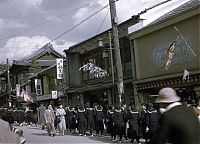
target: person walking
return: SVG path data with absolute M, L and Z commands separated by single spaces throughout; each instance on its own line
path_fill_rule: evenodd
M 64 133 L 66 129 L 66 124 L 65 117 L 66 113 L 65 110 L 64 110 L 62 105 L 60 104 L 57 110 L 56 111 L 56 116 L 59 121 L 57 121 L 58 127 L 60 134 L 60 135 L 64 136 Z
M 47 131 L 49 136 L 55 136 L 55 129 L 54 125 L 55 117 L 53 109 L 51 105 L 50 106 L 49 104 L 48 109 L 46 109 L 44 114 L 46 126 L 47 126 Z
M 111 105 L 107 108 L 109 108 L 107 112 L 106 121 L 107 119 L 107 133 L 111 135 L 111 139 L 113 140 L 114 136 L 114 127 L 113 123 L 114 111 L 114 107 L 115 106 Z
M 46 109 L 46 108 L 43 103 L 41 103 L 39 108 L 38 109 L 38 120 L 41 125 L 42 125 L 42 129 L 46 128 L 45 127 L 45 120 L 44 113 Z
M 120 106 L 115 106 L 115 109 L 113 119 L 115 133 L 114 134 L 114 140 L 113 140 L 114 142 L 117 141 L 116 137 L 118 134 L 119 138 L 119 141 L 121 144 L 123 135 L 125 125 L 124 120 L 125 122 L 125 117 L 123 112 L 122 111 Z
M 94 120 L 94 109 L 90 107 L 89 103 L 87 104 L 86 105 L 86 109 L 87 123 L 87 128 L 90 132 L 90 136 L 93 137 L 93 130 L 95 129 Z
M 158 98 L 155 100 L 155 104 L 156 102 L 160 108 L 165 108 L 165 112 L 163 114 L 162 118 L 161 125 L 157 133 L 156 143 L 159 144 L 164 144 L 167 142 L 169 142 L 173 144 L 199 144 L 200 142 L 200 126 L 196 116 L 193 110 L 192 109 L 182 105 L 179 101 L 180 101 L 180 97 L 179 97 L 174 89 L 169 87 L 167 87 L 160 90 Z
M 128 111 L 127 116 L 129 127 L 129 136 L 131 140 L 131 143 L 133 143 L 136 138 L 136 140 L 139 144 L 139 111 L 136 110 L 135 106 L 131 106 L 131 110 Z
M 78 123 L 78 127 L 79 135 L 83 135 L 86 136 L 87 125 L 86 112 L 84 106 L 83 107 L 82 105 L 78 107 L 77 118 Z
M 159 124 L 159 119 L 160 119 L 158 111 L 154 108 L 152 103 L 148 103 L 147 106 L 146 122 L 147 128 L 148 129 L 147 136 L 150 141 L 149 143 L 151 144 L 155 144 L 156 131 L 157 131 Z
M 76 112 L 74 107 L 70 107 L 68 110 L 68 115 L 67 113 L 68 121 L 68 126 L 70 134 L 72 134 L 72 130 L 74 135 L 75 133 L 75 131 L 77 127 L 76 120 Z
M 103 136 L 104 124 L 104 118 L 103 107 L 100 105 L 99 104 L 96 108 L 95 112 L 94 113 L 95 123 L 96 131 L 96 135 L 101 136 Z M 100 135 L 99 133 L 100 131 Z

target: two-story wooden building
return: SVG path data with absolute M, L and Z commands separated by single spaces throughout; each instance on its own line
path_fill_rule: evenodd
M 64 80 L 57 80 L 56 77 L 56 59 L 59 58 L 65 59 L 65 57 L 56 51 L 55 50 L 50 43 L 49 43 L 44 46 L 38 50 L 18 60 L 14 60 L 12 65 L 9 70 L 10 72 L 11 95 L 12 99 L 12 104 L 15 105 L 17 104 L 16 93 L 16 84 L 20 84 L 21 89 L 23 88 L 25 91 L 33 97 L 35 101 L 47 101 L 47 102 L 52 100 L 51 92 L 54 91 L 58 91 L 58 95 L 59 97 L 63 97 L 63 87 Z M 4 92 L 2 92 L 1 97 L 1 101 L 3 101 L 7 103 L 8 99 L 8 89 Z M 7 84 L 7 76 L 5 71 L 4 77 Z M 37 84 L 36 82 L 37 79 Z
M 109 40 L 109 33 L 110 29 L 106 31 L 71 47 L 65 51 L 67 60 L 67 78 L 68 87 L 66 88 L 66 92 L 68 95 L 69 104 L 73 106 L 79 104 L 90 103 L 92 106 L 95 102 L 102 105 L 115 104 L 115 102 L 118 97 L 116 68 L 114 66 L 114 85 L 112 82 L 112 74 L 111 65 L 112 65 L 110 57 Z M 134 94 L 133 95 L 132 80 L 133 82 L 132 72 L 130 42 L 128 34 L 128 27 L 133 25 L 139 21 L 139 16 L 133 16 L 132 18 L 118 25 L 119 37 L 121 57 L 122 63 L 124 82 L 124 93 L 122 96 L 122 101 L 129 103 L 134 102 L 131 98 Z M 109 75 L 102 78 L 96 78 L 91 74 L 89 72 L 79 71 L 79 68 L 88 63 L 92 63 L 101 68 L 108 71 Z M 103 40 L 104 45 L 100 48 L 97 43 L 100 39 Z M 113 60 L 115 64 L 114 50 L 113 53 Z

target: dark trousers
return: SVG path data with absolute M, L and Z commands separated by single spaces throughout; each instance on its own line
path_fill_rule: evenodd
M 125 131 L 124 130 L 124 126 L 119 124 L 120 125 L 115 125 L 114 128 L 115 132 L 114 130 L 114 138 L 115 140 L 117 135 L 118 135 L 120 139 L 120 141 L 121 141 Z

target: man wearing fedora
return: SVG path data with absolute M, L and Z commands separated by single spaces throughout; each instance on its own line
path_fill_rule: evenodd
M 159 144 L 164 144 L 167 142 L 169 142 L 173 144 L 200 144 L 200 126 L 196 116 L 195 115 L 192 109 L 188 108 L 180 103 L 180 98 L 177 94 L 175 90 L 173 88 L 167 87 L 167 88 L 160 89 L 158 98 L 155 100 L 155 104 L 156 102 L 160 108 L 165 108 L 165 112 L 163 114 L 161 125 L 159 129 L 157 134 L 157 138 L 156 142 Z

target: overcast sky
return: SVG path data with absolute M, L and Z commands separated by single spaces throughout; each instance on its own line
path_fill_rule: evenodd
M 66 31 L 106 5 L 107 5 L 109 0 L 0 0 L 0 63 L 5 63 L 7 57 L 12 64 L 12 60 L 16 60 L 40 48 L 50 41 L 55 39 L 58 35 Z M 65 35 L 51 42 L 56 50 L 63 54 L 63 50 L 68 48 L 71 45 L 78 43 L 96 35 L 100 29 L 99 33 L 104 31 L 111 27 L 110 20 L 109 8 L 106 8 L 82 24 Z M 131 18 L 131 16 L 140 12 L 146 8 L 150 7 L 165 0 L 119 0 L 116 4 L 117 8 L 117 12 L 119 23 Z M 154 20 L 165 13 L 186 2 L 190 0 L 172 0 L 172 1 L 155 8 L 140 16 L 145 19 L 144 23 L 145 25 Z M 101 28 L 100 26 L 104 18 L 106 19 Z M 107 12 L 109 14 L 106 16 Z

